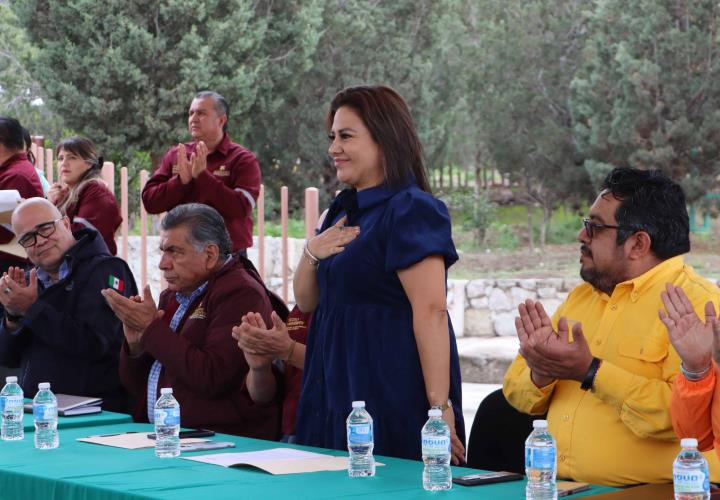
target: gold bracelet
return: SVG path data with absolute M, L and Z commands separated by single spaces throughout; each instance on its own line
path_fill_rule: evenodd
M 292 343 L 288 353 L 285 359 L 283 360 L 289 362 L 292 355 L 294 351 L 295 346 L 297 342 L 294 340 L 292 340 Z
M 306 258 L 310 264 L 314 267 L 318 267 L 319 265 L 319 259 L 313 255 L 310 251 L 308 247 L 308 243 L 306 240 L 303 253 Z

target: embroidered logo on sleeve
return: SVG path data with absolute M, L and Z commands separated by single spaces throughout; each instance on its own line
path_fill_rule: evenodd
M 213 172 L 213 175 L 222 177 L 229 176 L 230 174 L 225 165 L 221 165 L 218 169 Z
M 119 292 L 123 292 L 125 289 L 125 284 L 123 280 L 119 278 L 112 275 L 111 274 L 108 278 L 108 286 Z
M 190 319 L 204 319 L 206 318 L 206 314 L 202 306 L 200 304 L 193 312 L 189 318 Z

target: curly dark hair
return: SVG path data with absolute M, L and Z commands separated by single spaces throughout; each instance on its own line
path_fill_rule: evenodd
M 684 193 L 681 187 L 657 169 L 646 170 L 625 167 L 612 169 L 603 182 L 602 189 L 621 202 L 616 211 L 615 217 L 618 225 L 634 228 L 630 230 L 617 230 L 617 244 L 621 245 L 636 231 L 646 231 L 651 239 L 651 250 L 659 259 L 667 259 L 690 251 L 689 220 Z

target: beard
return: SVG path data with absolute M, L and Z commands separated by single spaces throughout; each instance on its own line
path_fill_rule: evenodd
M 626 280 L 623 273 L 617 268 L 599 269 L 597 267 L 589 268 L 585 266 L 581 266 L 580 273 L 580 277 L 596 289 L 609 295 L 611 295 L 616 285 Z M 581 245 L 581 253 L 592 260 L 592 253 L 585 245 Z M 618 254 L 618 258 L 615 262 L 622 262 L 622 256 Z

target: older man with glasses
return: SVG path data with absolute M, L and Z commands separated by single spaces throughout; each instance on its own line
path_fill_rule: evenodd
M 616 486 L 672 481 L 672 462 L 680 447 L 672 426 L 670 408 L 672 385 L 680 371 L 680 359 L 672 347 L 657 311 L 662 307 L 661 295 L 667 283 L 683 288 L 696 312 L 701 313 L 706 302 L 718 303 L 720 292 L 716 286 L 698 275 L 684 262 L 682 254 L 690 251 L 688 215 L 681 187 L 657 171 L 618 168 L 608 175 L 579 232 L 581 276 L 585 282 L 572 290 L 551 318 L 539 303 L 529 300 L 519 305 L 519 315 L 515 322 L 520 344 L 519 354 L 505 374 L 503 392 L 510 405 L 527 418 L 525 425 L 512 430 L 521 436 L 513 453 L 522 458 L 522 439 L 529 433 L 532 416 L 547 414 L 549 429 L 557 441 L 557 470 L 559 478 Z M 709 455 L 711 475 L 715 481 L 720 477 L 720 464 L 715 456 Z M 503 439 L 508 435 L 496 427 L 491 430 Z M 492 464 L 472 464 L 491 468 Z
M 111 256 L 102 237 L 93 229 L 84 229 L 72 234 L 69 220 L 61 215 L 57 208 L 44 198 L 31 198 L 18 205 L 12 216 L 12 228 L 35 267 L 28 272 L 12 266 L 0 279 L 0 303 L 6 308 L 0 327 L 0 364 L 21 368 L 19 381 L 27 398 L 34 396 L 39 382 L 51 382 L 54 392 L 103 398 L 105 409 L 126 412 L 130 409 L 128 398 L 120 382 L 118 366 L 120 349 L 123 340 L 122 325 L 103 298 L 101 290 L 111 288 L 128 297 L 137 293 L 133 276 L 126 263 L 121 259 Z

